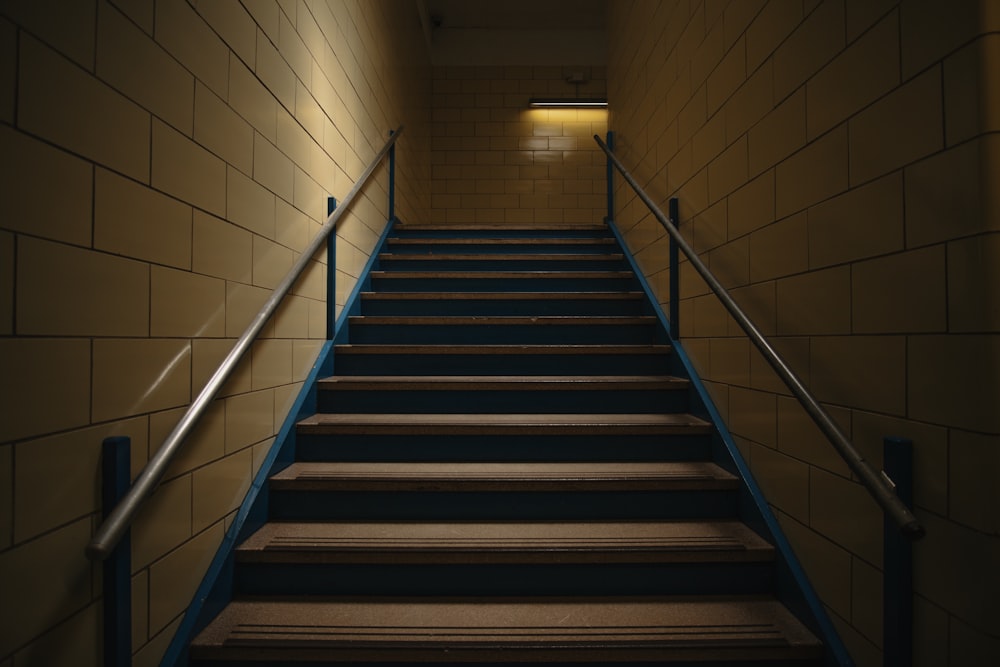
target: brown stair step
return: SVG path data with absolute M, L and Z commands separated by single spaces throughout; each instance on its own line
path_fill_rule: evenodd
M 592 435 L 600 434 L 640 435 L 708 434 L 712 431 L 710 423 L 688 414 L 417 414 L 342 414 L 320 413 L 298 421 L 298 432 L 306 434 L 375 435 Z
M 486 345 L 362 344 L 336 345 L 336 354 L 414 355 L 421 354 L 456 355 L 623 355 L 659 355 L 671 352 L 671 346 L 667 345 L 556 345 L 534 344 L 502 345 L 498 344 Z
M 619 522 L 457 522 L 439 523 L 383 522 L 376 523 L 274 522 L 266 524 L 239 547 L 237 559 L 243 562 L 293 563 L 596 563 L 762 562 L 773 559 L 773 547 L 743 524 L 730 521 Z
M 326 390 L 340 389 L 352 391 L 374 391 L 388 389 L 398 389 L 416 391 L 483 391 L 490 390 L 510 391 L 569 390 L 574 391 L 617 390 L 680 390 L 689 387 L 689 380 L 671 376 L 434 376 L 421 375 L 417 376 L 335 376 L 318 380 L 318 388 Z
M 347 599 L 339 598 L 262 601 L 233 601 L 191 644 L 192 659 L 376 662 L 380 661 L 437 662 L 538 662 L 758 660 L 765 661 L 818 659 L 822 650 L 819 641 L 779 603 L 772 599 L 753 597 L 723 598 L 607 598 L 481 598 L 469 601 L 458 598 Z
M 498 260 L 507 261 L 533 261 L 537 260 L 552 261 L 600 261 L 619 262 L 625 257 L 619 253 L 597 254 L 551 253 L 542 254 L 528 253 L 522 254 L 512 253 L 496 256 L 491 254 L 473 253 L 403 254 L 382 252 L 379 259 L 414 261 L 438 261 L 443 260 L 454 261 L 475 260 L 490 261 L 494 262 Z
M 600 462 L 596 463 L 564 462 L 528 463 L 395 462 L 295 462 L 270 478 L 271 488 L 277 490 L 331 491 L 390 491 L 479 492 L 483 491 L 576 492 L 735 490 L 739 479 L 712 462 L 690 462 Z
M 482 316 L 353 316 L 349 318 L 351 325 L 391 325 L 395 326 L 416 325 L 447 325 L 498 326 L 577 326 L 581 325 L 598 326 L 654 325 L 658 320 L 653 316 Z
M 617 245 L 615 240 L 610 238 L 517 238 L 497 236 L 491 237 L 470 236 L 465 238 L 389 238 L 387 242 L 391 246 L 456 245 L 506 245 L 510 246 L 567 245 L 590 246 L 598 245 L 603 246 L 613 246 Z
M 641 300 L 644 296 L 642 292 L 632 291 L 628 292 L 608 291 L 592 291 L 588 292 L 365 292 L 361 294 L 362 299 L 379 300 L 396 300 L 400 299 L 417 300 L 439 300 L 443 299 L 458 300 L 535 300 L 540 301 L 559 300 Z
M 457 231 L 461 230 L 476 231 L 501 231 L 505 232 L 516 231 L 536 232 L 538 233 L 558 231 L 596 231 L 605 232 L 609 231 L 609 226 L 602 224 L 585 224 L 575 223 L 542 225 L 524 224 L 469 223 L 468 223 L 455 223 L 451 224 L 435 224 L 431 225 L 411 224 L 398 224 L 394 226 L 394 231 Z
M 588 271 L 558 270 L 521 270 L 463 271 L 370 271 L 370 277 L 380 279 L 407 279 L 434 278 L 460 280 L 475 279 L 508 279 L 512 280 L 555 279 L 625 279 L 634 277 L 633 271 L 592 270 Z

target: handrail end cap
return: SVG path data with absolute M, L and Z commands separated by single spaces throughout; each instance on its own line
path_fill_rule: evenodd
M 917 541 L 925 537 L 926 533 L 924 526 L 915 519 L 900 526 L 900 533 L 905 537 L 912 541 Z
M 106 548 L 106 546 L 97 542 L 90 542 L 85 549 L 85 553 L 88 559 L 95 562 L 99 562 L 107 559 L 110 554 L 110 550 Z

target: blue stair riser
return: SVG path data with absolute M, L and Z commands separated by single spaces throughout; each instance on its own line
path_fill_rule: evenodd
M 616 276 L 598 277 L 554 276 L 550 277 L 504 277 L 476 276 L 455 278 L 451 277 L 434 277 L 430 271 L 426 277 L 422 276 L 402 278 L 394 277 L 392 272 L 372 272 L 372 289 L 377 291 L 400 292 L 530 292 L 563 291 L 573 292 L 588 291 L 633 291 L 639 286 L 635 276 L 623 277 Z
M 527 259 L 514 259 L 506 258 L 501 255 L 493 258 L 459 259 L 436 258 L 432 259 L 408 259 L 382 255 L 379 259 L 380 270 L 387 271 L 605 271 L 621 271 L 630 268 L 624 259 L 607 259 L 602 256 L 596 256 L 591 259 L 551 259 L 547 258 Z
M 544 391 L 462 390 L 422 390 L 387 389 L 376 391 L 347 391 L 321 390 L 318 395 L 319 411 L 329 413 L 382 413 L 398 411 L 402 405 L 409 413 L 515 413 L 519 414 L 574 413 L 643 413 L 686 412 L 688 408 L 688 394 L 686 390 L 608 390 L 568 391 L 548 390 Z
M 361 297 L 361 314 L 373 316 L 633 316 L 647 314 L 645 305 L 640 299 L 583 299 L 575 298 L 530 300 L 511 298 L 473 298 L 453 299 L 442 295 L 436 299 L 376 298 Z
M 359 564 L 285 564 L 239 563 L 235 584 L 240 595 L 363 595 L 410 596 L 435 595 L 451 596 L 486 595 L 525 596 L 540 595 L 752 595 L 768 592 L 771 584 L 771 563 L 719 563 L 661 564 L 639 563 L 615 564 L 457 564 L 381 565 Z
M 625 492 L 470 492 L 376 492 L 271 490 L 269 508 L 272 520 L 287 521 L 340 520 L 374 521 L 379 520 L 473 520 L 477 521 L 504 520 L 676 520 L 725 519 L 733 517 L 737 508 L 737 492 L 712 490 Z
M 456 324 L 366 324 L 353 322 L 350 331 L 351 344 L 437 344 L 444 345 L 541 344 L 582 345 L 649 344 L 666 342 L 654 323 L 608 325 L 602 324 L 470 324 L 466 325 Z
M 505 354 L 491 355 L 454 353 L 398 354 L 367 353 L 363 354 L 337 354 L 335 363 L 337 375 L 619 375 L 668 374 L 670 370 L 669 354 L 595 354 L 592 350 L 578 354 Z
M 509 435 L 340 435 L 298 434 L 296 448 L 297 460 L 307 462 L 336 461 L 481 461 L 485 462 L 616 461 L 704 461 L 711 457 L 711 437 L 707 435 L 626 435 L 618 436 L 596 435 L 529 436 Z

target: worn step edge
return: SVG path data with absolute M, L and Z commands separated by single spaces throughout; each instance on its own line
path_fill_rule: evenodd
M 562 231 L 597 231 L 610 233 L 609 226 L 602 224 L 575 223 L 540 225 L 517 224 L 474 223 L 456 223 L 452 224 L 432 224 L 428 225 L 412 224 L 397 224 L 394 228 L 395 232 L 448 231 L 458 231 L 462 230 L 479 231 L 517 231 L 547 233 Z
M 599 391 L 682 390 L 690 385 L 687 379 L 670 376 L 432 376 L 420 375 L 416 376 L 337 376 L 320 379 L 317 384 L 320 390 L 367 391 L 390 390 L 421 391 L 492 391 L 496 390 L 517 391 Z
M 653 326 L 659 321 L 653 316 L 496 316 L 492 315 L 470 316 L 390 316 L 350 316 L 349 321 L 352 326 L 459 326 L 620 326 Z
M 271 601 L 238 600 L 231 603 L 193 642 L 190 653 L 194 659 L 269 659 L 373 661 L 518 661 L 671 660 L 806 659 L 820 657 L 822 648 L 818 640 L 776 600 L 756 597 L 722 598 L 651 598 L 552 598 L 530 599 L 482 598 L 471 601 L 456 599 L 306 599 Z
M 766 562 L 773 559 L 773 547 L 742 523 L 718 521 L 635 522 L 545 522 L 380 522 L 376 523 L 294 522 L 272 522 L 264 525 L 237 549 L 237 560 L 241 562 L 269 563 L 660 563 Z
M 549 237 L 531 238 L 525 237 L 521 238 L 496 236 L 492 237 L 485 237 L 471 236 L 469 237 L 428 238 L 424 237 L 410 238 L 391 237 L 386 240 L 388 245 L 414 246 L 437 245 L 465 245 L 486 246 L 497 245 L 506 246 L 510 245 L 521 246 L 568 245 L 589 246 L 597 245 L 604 246 L 617 246 L 615 239 L 610 237 L 604 238 L 555 238 Z
M 591 435 L 600 434 L 633 435 L 707 434 L 711 432 L 711 424 L 688 414 L 491 414 L 398 414 L 394 413 L 360 414 L 319 413 L 299 421 L 297 425 L 298 432 L 304 434 L 379 435 L 534 435 Z
M 444 299 L 457 300 L 636 300 L 641 300 L 644 296 L 642 292 L 597 291 L 583 292 L 563 292 L 558 292 L 365 292 L 361 293 L 361 299 L 380 300 L 440 300 Z
M 432 254 L 410 253 L 394 253 L 382 252 L 379 256 L 379 260 L 400 261 L 479 261 L 488 262 L 549 261 L 596 261 L 619 262 L 625 258 L 622 254 L 614 253 L 591 254 L 573 253 L 565 253 L 525 254 L 513 253 L 497 255 L 486 253 L 436 253 Z
M 404 280 L 417 279 L 439 279 L 458 280 L 491 279 L 527 280 L 536 279 L 547 280 L 564 279 L 627 279 L 635 277 L 632 271 L 607 271 L 603 270 L 585 271 L 560 270 L 544 271 L 529 271 L 465 270 L 463 271 L 371 271 L 370 276 L 374 279 Z
M 336 354 L 425 355 L 656 355 L 668 353 L 672 350 L 670 345 L 532 345 L 528 344 L 516 345 L 463 345 L 379 344 L 348 344 L 336 346 Z
M 713 463 L 707 462 L 665 462 L 534 463 L 375 462 L 296 462 L 270 477 L 270 487 L 275 490 L 328 491 L 387 491 L 476 492 L 484 491 L 549 492 L 687 491 L 692 490 L 730 491 L 738 488 L 738 478 Z

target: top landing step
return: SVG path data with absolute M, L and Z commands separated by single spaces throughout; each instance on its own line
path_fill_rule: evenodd
M 609 231 L 609 227 L 603 224 L 548 224 L 544 225 L 516 224 L 472 223 L 465 223 L 426 225 L 400 223 L 394 226 L 394 230 L 411 231 L 516 231 L 522 232 L 545 231 Z

